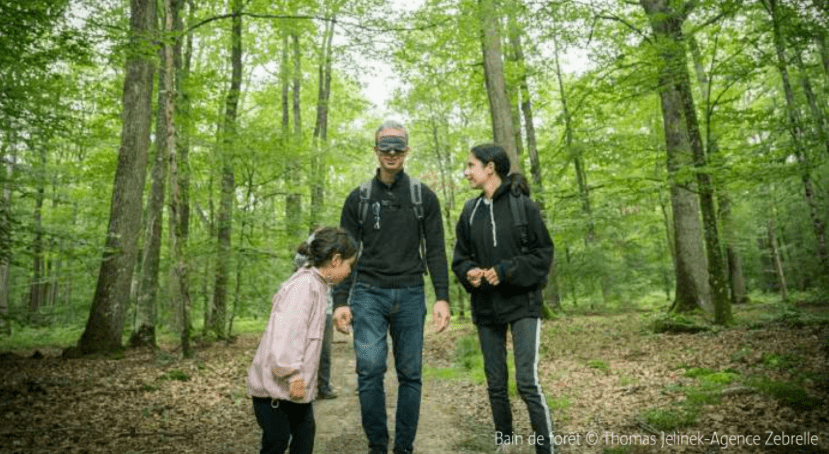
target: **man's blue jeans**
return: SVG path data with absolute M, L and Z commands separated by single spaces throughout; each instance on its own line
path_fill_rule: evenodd
M 422 353 L 424 324 L 426 309 L 424 289 L 422 285 L 402 288 L 382 288 L 357 282 L 352 289 L 351 306 L 353 317 L 354 344 L 357 360 L 358 385 L 363 427 L 371 448 L 388 449 L 388 437 L 384 376 L 386 369 L 387 347 L 387 333 L 391 334 L 398 384 L 395 436 L 395 450 L 407 451 L 412 449 L 419 418 L 422 382 Z
M 496 432 L 500 432 L 501 436 L 513 436 L 512 418 L 507 385 L 508 379 L 506 337 L 508 327 L 512 333 L 517 388 L 528 409 L 532 428 L 535 433 L 535 449 L 538 454 L 552 453 L 551 437 L 554 429 L 546 399 L 539 383 L 538 368 L 541 322 L 539 318 L 523 318 L 508 324 L 478 326 L 478 333 L 484 359 L 489 396 Z

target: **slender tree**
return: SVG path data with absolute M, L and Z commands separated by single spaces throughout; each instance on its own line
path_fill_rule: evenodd
M 287 193 L 285 209 L 285 217 L 289 244 L 296 243 L 301 235 L 302 223 L 302 200 L 301 195 L 298 191 L 302 183 L 301 175 L 302 167 L 298 157 L 292 155 L 303 148 L 303 139 L 301 105 L 301 91 L 302 71 L 299 31 L 291 31 L 290 40 L 292 59 L 291 63 L 292 75 L 292 99 L 293 129 L 290 142 L 293 153 L 289 154 L 286 172 Z
M 829 275 L 829 248 L 826 237 L 826 227 L 822 215 L 825 211 L 816 195 L 812 175 L 812 164 L 809 155 L 809 151 L 805 145 L 804 128 L 800 107 L 796 100 L 794 91 L 790 79 L 786 46 L 782 30 L 784 19 L 778 0 L 760 0 L 770 17 L 771 21 L 777 69 L 780 74 L 786 100 L 786 107 L 789 131 L 792 138 L 794 153 L 799 163 L 801 179 L 804 187 L 804 194 L 809 210 L 816 241 L 816 249 L 819 262 L 824 276 Z
M 12 230 L 11 225 L 12 185 L 16 156 L 8 152 L 7 147 L 10 141 L 4 140 L 0 146 L 0 180 L 0 334 L 11 334 L 12 330 L 9 308 L 9 296 L 10 270 L 9 261 L 11 254 L 11 248 Z M 11 135 L 7 128 L 6 133 L 7 137 Z
M 510 103 L 506 91 L 500 28 L 497 11 L 494 0 L 479 0 L 479 16 L 481 27 L 481 37 L 484 73 L 490 108 L 494 141 L 503 146 L 510 159 L 512 168 L 519 172 L 522 168 L 515 141 L 515 136 Z
M 328 144 L 328 121 L 331 90 L 333 51 L 333 43 L 336 21 L 336 16 L 332 15 L 331 20 L 325 23 L 321 40 L 318 67 L 318 93 L 315 125 L 313 135 L 313 145 L 315 150 L 311 159 L 311 206 L 308 225 L 310 233 L 318 224 L 318 217 L 324 205 L 324 201 L 327 173 L 323 167 L 326 159 Z
M 654 37 L 660 56 L 658 67 L 659 92 L 663 117 L 674 222 L 676 262 L 676 298 L 673 309 L 679 311 L 692 310 L 700 306 L 707 307 L 710 300 L 706 279 L 708 268 L 700 239 L 702 235 L 699 218 L 700 208 L 693 179 L 688 177 L 688 170 L 694 163 L 694 157 L 681 84 L 682 72 L 688 70 L 682 66 L 684 59 L 684 51 L 681 39 L 681 25 L 684 20 L 683 11 L 677 11 L 672 0 L 641 0 L 640 4 L 649 16 Z
M 242 78 L 242 18 L 243 0 L 232 0 L 231 44 L 231 65 L 232 71 L 229 89 L 226 96 L 221 139 L 219 144 L 221 161 L 221 195 L 217 223 L 217 253 L 211 323 L 210 330 L 219 338 L 226 338 L 228 334 L 226 330 L 227 292 L 231 251 L 232 224 L 235 198 L 234 151 L 236 141 L 237 117 Z
M 155 35 L 157 14 L 155 1 L 145 0 L 130 0 L 130 53 L 127 58 L 123 95 L 123 127 L 110 208 L 109 222 L 100 271 L 89 317 L 85 329 L 76 348 L 67 349 L 65 353 L 69 356 L 99 352 L 121 351 L 122 339 L 125 317 L 136 256 L 137 237 L 140 231 L 146 160 L 149 143 L 154 72 L 154 52 L 150 52 Z
M 141 277 L 136 304 L 136 326 L 129 343 L 135 347 L 143 346 L 156 347 L 156 336 L 157 300 L 159 281 L 159 273 L 165 191 L 165 181 L 167 177 L 167 164 L 169 160 L 169 148 L 174 135 L 171 131 L 173 118 L 168 116 L 169 103 L 174 89 L 173 73 L 171 69 L 174 63 L 172 50 L 174 45 L 172 33 L 172 24 L 168 25 L 168 18 L 172 13 L 170 4 L 165 0 L 162 11 L 163 36 L 160 41 L 159 60 L 156 126 L 154 158 L 150 174 L 151 184 L 144 222 L 145 226 L 144 245 L 141 257 Z

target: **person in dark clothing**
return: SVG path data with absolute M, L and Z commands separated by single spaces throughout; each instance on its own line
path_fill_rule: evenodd
M 506 342 L 507 330 L 512 332 L 517 388 L 528 409 L 534 434 L 533 441 L 537 453 L 552 453 L 553 426 L 546 400 L 538 379 L 538 352 L 541 333 L 541 290 L 546 282 L 553 256 L 553 244 L 536 204 L 529 199 L 529 187 L 521 174 L 510 174 L 510 162 L 503 148 L 492 143 L 473 147 L 468 156 L 464 173 L 472 188 L 483 190 L 479 196 L 467 202 L 456 227 L 456 242 L 452 264 L 453 272 L 471 296 L 472 317 L 477 329 L 483 356 L 494 423 L 497 452 L 508 452 L 513 438 L 512 416 L 507 389 L 508 376 Z M 526 225 L 516 221 L 523 216 Z
M 450 320 L 448 270 L 439 202 L 434 192 L 406 174 L 402 169 L 409 150 L 407 132 L 400 123 L 389 121 L 382 124 L 375 133 L 375 153 L 379 166 L 374 178 L 351 192 L 342 209 L 341 226 L 361 243 L 362 250 L 352 279 L 348 279 L 334 289 L 334 323 L 337 330 L 348 334 L 350 323 L 354 331 L 354 346 L 357 359 L 358 387 L 363 427 L 367 437 L 371 453 L 388 453 L 388 434 L 384 382 L 387 352 L 387 334 L 391 335 L 398 385 L 394 453 L 412 453 L 417 428 L 421 401 L 423 336 L 426 307 L 423 276 L 428 267 L 437 300 L 432 311 L 436 332 L 444 331 Z M 425 241 L 425 253 L 420 247 Z

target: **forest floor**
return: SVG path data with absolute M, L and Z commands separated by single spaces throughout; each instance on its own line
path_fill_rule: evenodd
M 653 334 L 644 329 L 651 315 L 632 314 L 564 316 L 545 322 L 539 374 L 553 415 L 560 453 L 707 453 L 712 452 L 829 453 L 829 324 L 801 323 L 791 317 L 752 323 L 744 322 L 733 328 L 692 334 Z M 231 342 L 199 347 L 196 359 L 183 360 L 173 347 L 127 350 L 123 358 L 61 359 L 59 348 L 11 352 L 0 355 L 0 453 L 258 453 L 260 435 L 245 388 L 246 371 L 259 340 L 258 335 L 244 334 Z M 448 332 L 435 334 L 430 326 L 425 334 L 423 403 L 415 450 L 424 454 L 493 452 L 494 437 L 485 383 L 473 364 L 479 357 L 474 327 L 468 322 L 454 320 Z M 314 403 L 317 427 L 316 453 L 367 453 L 355 389 L 354 357 L 350 337 L 336 333 L 333 348 L 333 384 L 340 397 Z M 515 420 L 514 454 L 534 453 L 526 408 L 513 389 L 512 403 Z M 396 386 L 391 359 L 386 380 L 390 427 L 393 431 Z M 753 315 L 762 316 L 763 308 L 753 308 Z

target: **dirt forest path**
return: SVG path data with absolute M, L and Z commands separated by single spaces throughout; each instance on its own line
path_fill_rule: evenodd
M 580 442 L 559 446 L 558 454 L 655 453 L 788 453 L 829 454 L 829 406 L 829 323 L 799 326 L 772 323 L 756 328 L 737 327 L 712 333 L 664 335 L 643 334 L 640 315 L 563 317 L 547 323 L 539 372 L 558 435 L 580 435 Z M 75 454 L 257 453 L 261 436 L 246 389 L 245 376 L 262 334 L 245 333 L 230 341 L 198 345 L 195 359 L 182 359 L 176 345 L 164 345 L 158 349 L 130 349 L 114 357 L 93 357 L 63 360 L 57 347 L 0 352 L 0 454 L 70 453 Z M 462 371 L 455 365 L 468 359 L 467 349 L 477 338 L 470 322 L 453 321 L 448 331 L 437 335 L 429 324 L 424 337 L 424 383 L 419 427 L 415 444 L 416 454 L 473 454 L 494 452 L 492 420 L 486 390 L 478 368 Z M 333 384 L 340 397 L 314 403 L 317 428 L 315 452 L 325 454 L 360 454 L 368 451 L 360 420 L 353 347 L 350 337 L 336 333 L 333 348 Z M 720 450 L 694 443 L 674 443 L 664 447 L 643 440 L 655 429 L 641 422 L 648 413 L 664 418 L 693 417 L 689 427 L 677 429 L 679 434 L 736 435 L 809 434 L 809 446 L 731 444 Z M 390 357 L 386 377 L 388 423 L 393 431 L 397 390 L 393 362 Z M 511 395 L 515 433 L 527 437 L 531 432 L 526 409 L 517 395 Z M 688 371 L 732 380 L 713 389 Z M 751 386 L 754 381 L 789 392 L 778 397 Z M 533 447 L 527 442 L 513 447 L 511 454 L 533 454 Z M 590 445 L 589 434 L 604 436 Z M 693 396 L 706 398 L 699 404 L 689 400 Z
M 359 453 L 368 451 L 366 438 L 361 425 L 359 400 L 356 394 L 357 380 L 355 370 L 355 357 L 351 337 L 340 333 L 335 333 L 332 349 L 332 385 L 338 394 L 337 399 L 317 401 L 314 405 L 317 428 L 315 451 L 322 453 Z M 446 384 L 435 380 L 425 380 L 424 383 L 418 432 L 415 445 L 415 451 L 421 453 L 443 453 L 458 452 L 454 446 L 461 436 L 457 410 L 450 401 L 445 398 Z M 385 382 L 390 443 L 393 443 L 397 388 L 397 383 L 393 357 L 389 355 Z M 427 339 L 436 334 L 426 332 Z
M 61 359 L 59 347 L 0 353 L 0 454 L 65 453 L 228 453 L 258 453 L 262 431 L 256 422 L 246 390 L 245 376 L 259 341 L 259 334 L 242 334 L 232 341 L 199 346 L 195 359 L 182 359 L 175 345 L 156 349 L 128 349 L 121 358 Z M 424 366 L 433 372 L 424 377 L 421 413 L 414 451 L 419 454 L 434 454 L 491 452 L 490 427 L 480 423 L 480 415 L 488 412 L 484 387 L 459 380 L 436 378 L 434 371 L 451 366 L 454 360 L 456 339 L 466 331 L 453 327 L 438 336 L 429 325 L 424 338 Z M 351 337 L 336 332 L 332 349 L 332 381 L 339 398 L 314 402 L 316 425 L 315 452 L 326 454 L 351 454 L 368 452 L 367 441 L 363 432 L 356 389 L 355 357 Z M 393 359 L 389 357 L 386 378 L 388 424 L 393 438 L 397 386 Z

